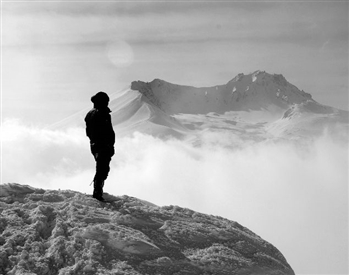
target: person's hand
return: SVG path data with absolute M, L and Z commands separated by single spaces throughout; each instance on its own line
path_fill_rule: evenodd
M 108 147 L 110 154 L 111 158 L 115 153 L 115 151 L 114 146 L 109 146 L 109 149 Z

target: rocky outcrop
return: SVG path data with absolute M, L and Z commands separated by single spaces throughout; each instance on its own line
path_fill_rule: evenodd
M 72 191 L 43 190 L 16 184 L 0 185 L 0 274 L 168 274 L 270 274 L 295 274 L 281 253 L 273 246 L 246 228 L 235 222 L 216 216 L 207 215 L 176 206 L 159 207 L 146 201 L 127 196 L 116 197 L 106 194 L 106 198 L 113 202 L 102 203 L 85 194 Z

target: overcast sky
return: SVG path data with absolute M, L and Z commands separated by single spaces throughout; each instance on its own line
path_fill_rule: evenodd
M 20 118 L 29 123 L 47 125 L 64 118 L 90 104 L 90 96 L 100 90 L 110 93 L 125 87 L 135 80 L 150 81 L 157 77 L 172 83 L 198 86 L 212 86 L 226 83 L 239 73 L 249 73 L 260 70 L 284 75 L 288 81 L 312 95 L 320 103 L 348 110 L 348 1 L 310 2 L 306 1 L 288 2 L 283 1 L 267 2 L 256 1 L 242 2 L 192 2 L 182 1 L 146 2 L 55 2 L 51 1 L 31 2 L 20 2 L 2 1 L 2 93 L 3 117 Z

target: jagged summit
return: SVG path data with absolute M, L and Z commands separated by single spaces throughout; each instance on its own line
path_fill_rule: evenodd
M 230 111 L 242 111 L 268 109 L 277 109 L 287 110 L 291 105 L 309 101 L 316 102 L 312 99 L 311 95 L 300 90 L 295 86 L 291 84 L 281 75 L 276 74 L 272 75 L 262 71 L 257 71 L 247 75 L 239 74 L 226 84 L 199 88 L 188 86 L 177 85 L 159 79 L 155 79 L 148 83 L 140 81 L 132 82 L 131 89 L 136 90 L 143 94 L 149 101 L 170 115 L 181 113 L 194 114 L 206 114 L 212 112 L 220 114 Z
M 0 274 L 112 274 L 129 275 L 158 274 L 184 274 L 213 274 L 217 275 L 236 274 L 282 275 L 294 273 L 284 257 L 275 247 L 236 222 L 215 216 L 207 215 L 176 206 L 168 206 L 160 207 L 148 202 L 128 196 L 117 197 L 107 194 L 107 198 L 115 198 L 116 202 L 108 204 L 102 203 L 85 194 L 68 190 L 45 190 L 17 184 L 0 184 Z

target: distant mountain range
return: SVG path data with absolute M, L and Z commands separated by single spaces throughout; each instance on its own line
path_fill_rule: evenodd
M 163 138 L 172 137 L 185 138 L 198 136 L 202 131 L 233 131 L 237 134 L 248 135 L 253 138 L 290 138 L 295 139 L 320 135 L 325 131 L 338 131 L 347 136 L 349 127 L 349 112 L 321 104 L 315 101 L 310 94 L 299 89 L 287 81 L 282 74 L 272 74 L 262 71 L 257 71 L 247 75 L 239 74 L 226 84 L 209 87 L 196 87 L 173 84 L 157 78 L 150 82 L 136 81 L 132 82 L 129 88 L 111 95 L 110 108 L 112 112 L 112 120 L 117 134 L 122 136 L 140 132 Z M 84 112 L 59 123 L 54 127 L 60 127 L 75 124 L 82 125 Z
M 270 109 L 274 110 L 287 109 L 290 105 L 308 102 L 315 103 L 310 94 L 305 93 L 286 81 L 282 75 L 273 75 L 263 72 L 258 71 L 248 75 L 240 74 L 226 84 L 212 87 L 197 88 L 188 86 L 182 86 L 169 83 L 162 80 L 156 79 L 149 83 L 138 81 L 132 83 L 131 89 L 137 90 L 145 96 L 150 102 L 170 115 L 181 113 L 196 114 L 206 114 L 212 112 L 220 114 L 231 111 L 244 111 Z
M 113 120 L 116 127 L 122 132 L 131 132 L 136 130 L 158 136 L 172 136 L 181 137 L 195 134 L 199 131 L 212 129 L 225 131 L 230 130 L 245 133 L 246 127 L 250 129 L 250 133 L 264 134 L 269 137 L 289 137 L 296 138 L 317 135 L 328 129 L 340 126 L 343 131 L 348 131 L 348 112 L 320 104 L 314 100 L 310 94 L 299 89 L 287 81 L 282 75 L 257 71 L 248 75 L 240 74 L 235 77 L 226 84 L 202 88 L 172 84 L 163 80 L 155 79 L 151 82 L 134 81 L 131 85 L 131 89 L 119 97 L 111 101 L 111 108 L 113 112 Z

